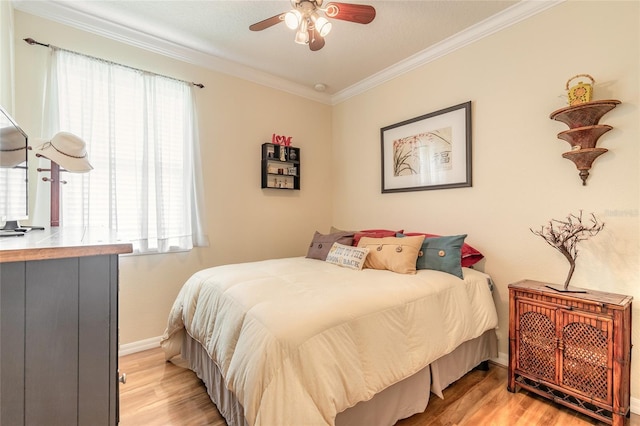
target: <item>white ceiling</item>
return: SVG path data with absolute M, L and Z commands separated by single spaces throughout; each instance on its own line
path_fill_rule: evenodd
M 504 0 L 348 1 L 375 6 L 376 18 L 368 25 L 332 20 L 333 28 L 321 50 L 314 52 L 294 42 L 294 33 L 282 23 L 257 33 L 247 29 L 252 24 L 291 9 L 290 1 L 150 0 L 127 1 L 98 0 L 47 1 L 36 0 L 12 0 L 16 9 L 212 69 L 231 74 L 327 103 L 335 103 L 438 57 L 555 5 L 560 1 Z M 317 82 L 327 86 L 323 93 L 312 89 Z M 37 40 L 46 44 L 50 40 Z

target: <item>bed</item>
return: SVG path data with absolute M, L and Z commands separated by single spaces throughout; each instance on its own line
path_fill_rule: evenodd
M 444 388 L 483 361 L 497 356 L 495 329 L 497 318 L 489 276 L 472 268 L 462 267 L 462 279 L 445 272 L 427 269 L 405 274 L 379 269 L 352 269 L 306 257 L 295 257 L 213 267 L 196 272 L 183 286 L 172 308 L 161 344 L 167 359 L 181 354 L 205 384 L 209 394 L 228 424 L 241 426 L 310 425 L 390 425 L 425 409 L 431 392 L 441 397 Z

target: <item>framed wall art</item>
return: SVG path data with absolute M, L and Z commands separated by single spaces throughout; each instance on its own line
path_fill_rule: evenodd
M 471 137 L 471 103 L 470 101 L 381 128 L 382 170 L 382 193 L 443 189 L 472 186 Z

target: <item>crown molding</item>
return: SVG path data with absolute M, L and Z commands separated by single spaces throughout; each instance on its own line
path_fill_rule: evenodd
M 253 68 L 184 46 L 108 20 L 79 10 L 59 1 L 33 1 L 13 0 L 14 8 L 20 11 L 91 33 L 116 41 L 188 63 L 236 77 L 279 90 L 326 104 L 332 103 L 330 95 L 316 91 L 310 88 Z
M 333 95 L 318 92 L 310 88 L 253 68 L 243 65 L 142 32 L 68 6 L 65 2 L 12 0 L 15 9 L 110 39 L 188 63 L 233 76 L 325 104 L 335 105 L 355 96 L 483 38 L 546 10 L 561 3 L 566 0 L 523 0 L 507 9 L 443 41 L 373 75 Z
M 528 18 L 566 1 L 567 0 L 523 0 L 518 3 L 491 17 L 430 47 L 367 78 L 333 95 L 331 105 L 335 105 L 417 68 L 495 33 Z

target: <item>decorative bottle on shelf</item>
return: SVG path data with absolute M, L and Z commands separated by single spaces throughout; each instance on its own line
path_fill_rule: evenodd
M 280 146 L 280 161 L 287 161 L 286 154 L 286 147 L 284 146 Z

